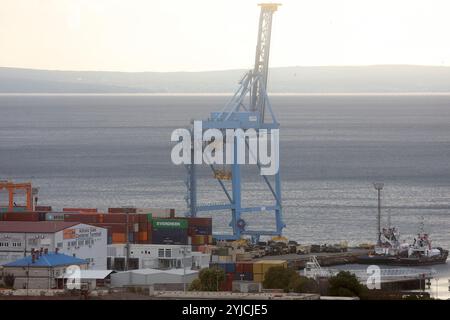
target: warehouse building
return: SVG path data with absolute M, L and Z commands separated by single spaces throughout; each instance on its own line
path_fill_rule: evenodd
M 194 270 L 174 269 L 167 270 L 149 269 L 142 269 L 138 270 L 134 270 L 116 273 L 111 275 L 111 287 L 128 287 L 132 286 L 137 287 L 151 287 L 155 290 L 171 290 L 169 291 L 183 290 L 185 284 L 187 286 L 194 280 L 198 278 L 198 271 Z
M 125 270 L 125 262 L 128 256 L 128 269 L 146 269 L 150 268 L 161 269 L 181 268 L 185 267 L 189 269 L 201 269 L 209 266 L 210 259 L 210 255 L 199 252 L 192 252 L 190 245 L 138 244 L 110 244 L 108 247 L 108 260 L 107 269 L 119 271 Z
M 0 265 L 2 265 L 30 255 L 33 250 L 53 252 L 57 250 L 61 253 L 87 260 L 89 269 L 93 269 L 102 270 L 106 269 L 106 264 L 107 230 L 103 228 L 93 226 L 76 222 L 48 221 L 40 221 L 36 222 L 24 221 L 0 221 Z
M 45 250 L 45 253 L 37 252 L 31 255 L 12 262 L 8 263 L 3 266 L 3 277 L 6 275 L 14 275 L 14 289 L 54 289 L 58 288 L 62 289 L 64 284 L 64 279 L 61 279 L 61 275 L 64 275 L 67 267 L 76 265 L 82 270 L 87 269 L 88 265 L 85 259 L 82 259 L 56 252 L 52 253 L 47 253 Z
M 110 280 L 111 274 L 115 272 L 111 270 L 80 270 L 80 284 L 83 288 L 87 288 L 87 290 L 92 290 L 106 288 L 110 287 L 111 278 Z M 66 279 L 70 276 L 65 273 L 58 276 L 59 285 L 60 288 L 62 286 L 61 279 Z

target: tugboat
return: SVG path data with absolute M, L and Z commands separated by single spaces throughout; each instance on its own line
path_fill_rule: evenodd
M 372 252 L 367 255 L 358 257 L 357 262 L 361 264 L 375 264 L 405 266 L 415 266 L 426 265 L 445 264 L 448 256 L 449 251 L 445 250 L 440 247 L 433 248 L 431 240 L 428 234 L 423 231 L 423 222 L 422 227 L 415 239 L 413 244 L 404 243 L 400 243 L 399 238 L 400 236 L 396 228 L 383 228 L 379 243 Z

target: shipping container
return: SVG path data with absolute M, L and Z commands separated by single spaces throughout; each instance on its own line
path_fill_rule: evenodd
M 152 226 L 154 230 L 165 229 L 185 229 L 187 235 L 187 229 L 188 225 L 186 219 L 152 219 Z
M 225 271 L 227 273 L 235 273 L 236 270 L 235 265 L 234 263 L 221 263 L 219 262 L 217 266 L 221 269 Z
M 148 232 L 146 231 L 142 231 L 138 233 L 138 240 L 141 241 L 148 241 Z
M 145 215 L 147 214 L 151 214 L 153 218 L 173 218 L 174 216 L 174 209 L 151 208 L 137 208 L 136 213 Z
M 93 213 L 87 213 L 83 214 L 79 213 L 65 213 L 64 216 L 64 221 L 73 222 L 85 223 L 86 224 L 99 223 L 99 219 L 98 216 L 100 215 Z
M 220 264 L 221 263 L 233 263 L 235 262 L 233 258 L 234 257 L 230 255 L 228 256 L 218 256 Z
M 258 282 L 263 282 L 264 280 L 264 274 L 258 273 L 253 273 L 253 281 Z
M 206 227 L 211 227 L 212 225 L 212 218 L 191 217 L 187 217 L 189 218 L 184 218 L 188 220 L 188 222 L 189 226 Z M 176 219 L 184 219 L 180 217 Z
M 108 213 L 136 213 L 136 211 L 137 209 L 133 207 L 122 207 L 120 208 L 108 208 Z
M 232 273 L 226 273 L 225 277 L 225 281 L 222 282 L 219 287 L 220 291 L 232 291 L 232 285 L 234 274 Z
M 103 214 L 103 222 L 106 223 L 126 223 L 127 221 L 127 214 L 113 213 Z M 128 221 L 130 221 L 130 219 L 128 216 Z
M 47 212 L 49 213 L 45 213 L 45 220 L 48 221 L 64 221 L 65 219 L 65 213 L 57 212 Z
M 191 235 L 192 241 L 192 245 L 203 245 L 208 244 L 208 240 L 209 240 L 208 236 L 198 235 L 193 235 L 192 237 Z
M 126 234 L 124 233 L 112 233 L 112 243 L 126 243 Z
M 3 214 L 3 221 L 39 221 L 39 213 L 35 212 L 7 212 Z
M 88 213 L 97 213 L 98 211 L 98 209 L 96 208 L 63 208 L 63 212 L 71 212 Z
M 221 247 L 219 248 L 218 248 L 214 250 L 214 254 L 221 256 L 228 256 L 229 254 L 229 248 L 225 247 Z
M 148 231 L 151 226 L 151 224 L 149 224 L 149 223 L 145 221 L 146 222 L 140 222 L 137 224 L 138 228 L 138 232 L 144 231 Z
M 236 263 L 236 272 L 243 273 L 253 273 L 253 262 L 240 262 Z
M 35 206 L 35 211 L 46 212 L 50 212 L 52 211 L 52 207 L 50 206 Z
M 265 274 L 270 267 L 275 267 L 280 266 L 286 268 L 287 268 L 287 261 L 285 260 L 262 260 L 253 263 L 253 273 L 256 274 Z
M 187 234 L 186 229 L 178 229 L 174 228 L 176 229 L 152 229 L 152 243 L 155 244 L 180 244 L 187 245 L 188 243 L 188 238 Z

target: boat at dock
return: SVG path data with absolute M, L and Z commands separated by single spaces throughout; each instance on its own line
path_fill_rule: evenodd
M 414 240 L 413 244 L 404 243 L 400 243 L 398 230 L 395 228 L 384 228 L 382 232 L 381 240 L 374 250 L 366 255 L 357 258 L 357 263 L 364 264 L 397 265 L 395 266 L 417 266 L 426 265 L 445 264 L 448 256 L 449 251 L 439 247 L 432 247 L 432 242 L 428 234 L 421 231 Z

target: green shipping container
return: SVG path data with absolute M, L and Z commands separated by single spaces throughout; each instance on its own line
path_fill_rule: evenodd
M 152 214 L 150 213 L 148 214 L 147 215 L 147 221 L 150 222 L 152 221 Z
M 187 229 L 188 225 L 188 224 L 187 220 L 179 219 L 153 219 L 152 221 L 152 225 L 155 230 L 162 229 Z
M 22 207 L 14 207 L 12 211 L 13 212 L 22 212 L 26 211 L 26 208 Z M 10 211 L 8 207 L 2 207 L 4 208 L 0 208 L 0 212 L 8 212 Z

